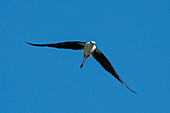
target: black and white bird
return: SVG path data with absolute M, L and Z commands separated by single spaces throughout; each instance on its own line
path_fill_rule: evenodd
M 96 46 L 96 42 L 92 41 L 88 42 L 72 41 L 68 41 L 68 42 L 55 43 L 49 44 L 35 44 L 27 42 L 25 43 L 29 43 L 28 44 L 33 46 L 48 47 L 52 47 L 62 49 L 68 49 L 79 50 L 83 49 L 84 53 L 84 57 L 81 65 L 80 68 L 82 68 L 87 58 L 88 58 L 92 55 L 101 65 L 103 68 L 111 74 L 118 80 L 123 84 L 131 91 L 135 93 L 136 93 L 136 92 L 129 88 L 123 81 L 119 76 L 115 70 L 112 65 L 109 61 L 104 55 Z

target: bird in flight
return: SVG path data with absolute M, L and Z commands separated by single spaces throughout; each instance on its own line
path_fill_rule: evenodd
M 84 53 L 84 57 L 81 66 L 80 64 L 80 68 L 82 68 L 87 58 L 88 58 L 92 55 L 101 65 L 103 68 L 111 74 L 118 80 L 123 84 L 131 91 L 135 93 L 136 93 L 136 92 L 129 88 L 123 81 L 119 76 L 115 70 L 110 62 L 104 55 L 96 46 L 96 42 L 92 41 L 88 42 L 74 41 L 70 41 L 66 42 L 57 43 L 45 44 L 35 44 L 27 42 L 26 43 L 33 46 L 48 47 L 50 47 L 62 49 L 66 49 L 79 50 L 83 49 Z

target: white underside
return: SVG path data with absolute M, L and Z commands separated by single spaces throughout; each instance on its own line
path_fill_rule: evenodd
M 97 46 L 90 44 L 90 42 L 87 42 L 83 49 L 84 50 L 84 54 L 87 56 L 88 54 L 89 56 L 95 52 L 93 51 L 97 48 L 95 47 Z

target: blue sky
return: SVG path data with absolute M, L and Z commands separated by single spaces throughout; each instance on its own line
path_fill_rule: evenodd
M 14 1 L 10 0 L 1 0 L 0 3 L 0 54 L 0 113 L 89 113 L 169 113 L 170 77 L 170 36 L 169 32 L 170 26 L 170 1 L 168 0 L 92 0 L 81 1 L 79 0 L 30 0 L 18 0 Z M 108 73 L 91 57 L 87 61 L 82 69 L 79 68 L 83 58 L 83 51 L 61 50 L 50 48 L 40 48 L 27 45 L 24 41 L 36 43 L 49 43 L 67 41 L 71 40 L 89 41 L 93 40 L 96 41 L 97 47 L 106 55 L 113 65 L 120 76 L 128 86 L 140 94 L 135 94 L 131 92 L 123 85 Z

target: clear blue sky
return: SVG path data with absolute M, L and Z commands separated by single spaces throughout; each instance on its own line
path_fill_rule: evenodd
M 79 0 L 1 0 L 0 3 L 0 63 L 0 113 L 170 113 L 169 103 L 170 99 L 170 25 L 170 0 Z M 27 45 L 24 41 L 28 41 L 34 43 L 49 43 L 66 41 L 70 40 L 90 41 L 94 40 L 101 51 L 106 55 L 113 65 L 120 76 L 128 86 L 140 94 L 135 94 L 131 92 L 123 85 L 108 73 L 91 57 L 87 61 L 82 69 L 79 68 L 83 58 L 83 51 L 61 50 L 50 48 L 40 48 Z

